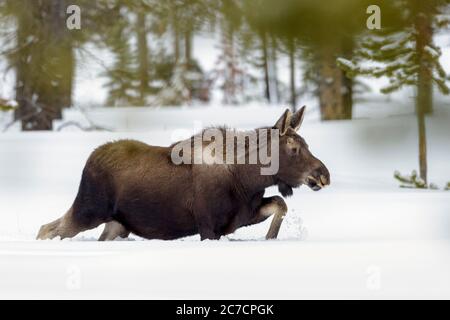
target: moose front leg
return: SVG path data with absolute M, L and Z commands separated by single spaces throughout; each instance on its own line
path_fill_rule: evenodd
M 284 200 L 279 196 L 275 196 L 268 198 L 263 198 L 261 204 L 257 210 L 257 214 L 254 218 L 251 224 L 255 224 L 261 222 L 265 220 L 269 217 L 273 215 L 274 216 L 272 221 L 268 232 L 266 235 L 266 239 L 276 239 L 278 235 L 281 225 L 286 214 L 288 209 L 286 204 Z
M 214 217 L 210 214 L 215 211 L 207 206 L 207 202 L 202 199 L 198 198 L 194 204 L 194 216 L 196 220 L 197 228 L 200 235 L 201 241 L 206 240 L 220 240 L 221 234 L 217 232 L 217 228 L 215 224 Z
M 234 233 L 238 228 L 258 224 L 266 220 L 273 215 L 274 217 L 265 239 L 273 239 L 277 238 L 283 219 L 287 212 L 287 206 L 283 199 L 279 196 L 272 196 L 274 197 L 262 198 L 259 199 L 255 209 L 250 209 L 246 207 L 241 208 L 239 212 L 223 232 L 224 235 Z

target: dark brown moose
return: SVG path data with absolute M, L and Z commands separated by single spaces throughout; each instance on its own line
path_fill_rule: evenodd
M 292 195 L 292 189 L 304 184 L 317 191 L 330 183 L 330 175 L 325 165 L 311 154 L 305 141 L 296 132 L 300 126 L 304 117 L 305 107 L 293 114 L 287 109 L 273 127 L 254 129 L 253 133 L 265 129 L 275 133 L 278 140 L 279 170 L 271 175 L 261 175 L 261 168 L 267 164 L 252 163 L 175 164 L 171 157 L 174 145 L 167 147 L 150 146 L 142 142 L 127 140 L 108 143 L 96 149 L 89 158 L 83 171 L 78 193 L 72 206 L 65 215 L 55 221 L 41 227 L 37 239 L 51 239 L 55 237 L 70 238 L 83 231 L 94 228 L 106 222 L 105 228 L 99 240 L 112 240 L 119 236 L 127 237 L 130 232 L 148 239 L 160 239 L 169 240 L 199 234 L 202 239 L 218 239 L 223 235 L 232 233 L 238 228 L 259 223 L 274 215 L 272 223 L 266 237 L 268 239 L 276 238 L 287 209 L 286 204 L 281 196 L 264 197 L 265 189 L 277 184 L 281 195 L 286 196 Z M 263 147 L 262 140 L 258 138 L 256 150 Z M 251 151 L 249 143 L 245 143 L 247 157 Z M 223 134 L 229 133 L 230 129 L 218 128 Z M 191 137 L 189 147 L 195 148 Z

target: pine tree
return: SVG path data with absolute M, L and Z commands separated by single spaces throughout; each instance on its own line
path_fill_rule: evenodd
M 321 116 L 321 120 L 343 120 L 352 118 L 353 100 L 353 82 L 337 65 L 336 58 L 340 56 L 350 58 L 353 54 L 354 38 L 360 33 L 364 25 L 362 16 L 366 7 L 363 1 L 350 1 L 342 0 L 334 3 L 333 10 L 323 5 L 315 5 L 306 8 L 306 14 L 311 15 L 312 25 L 308 24 L 302 33 L 300 41 L 306 44 L 305 72 L 304 77 L 316 86 Z M 333 31 L 329 32 L 332 26 Z M 350 14 L 352 18 L 348 19 Z
M 161 105 L 178 105 L 189 104 L 191 100 L 191 89 L 189 85 L 189 71 L 186 65 L 183 60 L 178 60 L 173 66 L 172 74 L 170 80 L 167 84 L 158 94 L 156 98 L 156 104 Z
M 439 61 L 442 54 L 441 49 L 436 45 L 426 39 L 427 45 L 423 44 L 423 38 L 427 38 L 426 29 L 422 26 L 429 23 L 423 21 L 430 19 L 423 14 L 419 14 L 416 18 L 416 23 L 401 31 L 396 31 L 386 30 L 380 33 L 367 35 L 360 44 L 360 47 L 355 52 L 353 61 L 339 56 L 337 60 L 338 65 L 346 72 L 348 76 L 354 77 L 358 75 L 370 76 L 378 78 L 385 77 L 389 78 L 389 85 L 381 89 L 381 92 L 387 94 L 398 90 L 406 86 L 414 86 L 419 87 L 424 73 L 430 76 L 431 81 L 426 82 L 434 82 L 443 94 L 449 94 L 449 88 L 447 84 L 446 73 Z M 363 62 L 370 60 L 379 63 L 374 66 L 366 67 Z
M 149 88 L 150 76 L 149 72 L 150 66 L 150 58 L 149 47 L 147 39 L 148 30 L 147 29 L 147 21 L 145 12 L 142 8 L 138 8 L 139 12 L 137 13 L 136 26 L 135 25 L 137 36 L 137 57 L 139 89 L 138 88 L 139 98 L 139 105 L 146 105 L 146 98 L 149 93 Z
M 140 84 L 136 70 L 136 60 L 132 50 L 129 36 L 133 28 L 131 22 L 131 17 L 132 13 L 127 5 L 120 4 L 110 10 L 110 16 L 114 16 L 116 21 L 109 31 L 105 39 L 106 45 L 111 50 L 114 55 L 114 63 L 105 73 L 109 80 L 105 85 L 108 90 L 108 95 L 106 104 L 109 106 L 126 105 L 136 105 L 140 103 L 140 98 L 139 88 Z
M 252 50 L 263 53 L 256 60 L 254 55 L 247 55 L 264 71 L 265 95 L 268 102 L 284 103 L 288 103 L 294 111 L 297 106 L 296 71 L 297 65 L 296 63 L 299 45 L 298 19 L 302 16 L 292 17 L 291 13 L 295 11 L 295 5 L 289 2 L 277 3 L 272 1 L 262 0 L 244 1 L 244 15 L 248 24 L 251 26 L 251 31 L 260 37 L 255 37 L 257 41 Z M 277 60 L 279 54 L 283 54 L 288 58 L 290 79 L 289 78 L 288 90 L 283 83 L 278 80 L 277 71 Z
M 363 39 L 353 61 L 341 57 L 337 59 L 338 65 L 351 77 L 358 75 L 364 75 L 378 78 L 387 77 L 390 83 L 380 91 L 384 93 L 390 93 L 406 86 L 414 86 L 416 90 L 416 111 L 419 135 L 419 155 L 420 177 L 427 184 L 427 159 L 425 114 L 432 109 L 432 97 L 431 88 L 434 83 L 443 94 L 450 94 L 446 72 L 440 63 L 441 49 L 433 41 L 432 36 L 434 31 L 449 24 L 448 19 L 443 19 L 438 13 L 447 6 L 450 1 L 428 1 L 411 0 L 397 2 L 399 8 L 407 14 L 400 29 L 384 29 L 377 35 L 369 34 Z M 368 67 L 363 64 L 368 60 L 376 61 L 377 65 Z
M 219 25 L 220 23 L 221 40 L 219 46 L 221 52 L 218 57 L 212 76 L 213 81 L 218 83 L 223 92 L 223 103 L 232 105 L 242 103 L 244 99 L 244 86 L 246 73 L 241 65 L 237 37 L 237 32 L 241 24 L 241 10 L 237 1 L 233 0 L 226 1 L 222 0 L 220 3 L 221 5 L 218 11 L 220 15 Z
M 159 57 L 154 57 L 155 61 L 153 66 L 152 79 L 161 80 L 163 83 L 159 91 L 155 93 L 152 104 L 173 105 L 190 104 L 192 100 L 198 98 L 198 92 L 199 88 L 205 80 L 203 72 L 199 66 L 198 62 L 192 57 L 193 45 L 193 38 L 196 32 L 200 31 L 209 22 L 214 20 L 214 15 L 217 5 L 215 1 L 207 0 L 192 0 L 188 1 L 174 0 L 169 0 L 164 2 L 158 1 L 153 1 L 150 5 L 155 27 L 160 36 L 165 35 L 172 43 L 172 53 L 168 54 L 160 52 Z
M 254 66 L 262 72 L 262 81 L 264 85 L 264 89 L 263 94 L 266 101 L 271 104 L 279 103 L 279 83 L 277 73 L 277 56 L 279 45 L 278 38 L 275 36 L 274 27 L 275 20 L 269 19 L 266 14 L 265 0 L 244 1 L 242 6 L 243 24 L 240 31 L 243 44 L 243 50 L 249 64 Z
M 237 52 L 235 34 L 231 27 L 227 25 L 228 24 L 223 22 L 221 40 L 219 47 L 221 51 L 217 59 L 213 77 L 223 91 L 223 104 L 238 104 L 242 102 L 241 96 L 243 89 L 243 80 L 242 80 L 244 72 L 241 68 Z
M 365 16 L 368 0 L 355 1 L 351 0 L 321 1 L 287 1 L 275 2 L 268 0 L 259 0 L 260 5 L 257 9 L 262 21 L 267 24 L 268 28 L 284 45 L 290 62 L 291 78 L 291 103 L 296 104 L 297 91 L 294 84 L 295 80 L 296 57 L 302 51 L 303 57 L 308 57 L 302 65 L 301 71 L 306 71 L 303 75 L 304 79 L 308 79 L 308 85 L 314 85 L 314 92 L 317 97 L 322 120 L 349 119 L 352 115 L 352 106 L 353 82 L 345 77 L 345 73 L 336 66 L 336 57 L 341 55 L 350 56 L 352 53 L 353 37 L 359 34 L 365 27 Z M 303 81 L 302 86 L 306 86 Z
M 8 55 L 10 65 L 14 68 L 16 75 L 16 98 L 18 105 L 15 114 L 15 119 L 21 121 L 23 130 L 51 130 L 53 120 L 61 118 L 63 108 L 70 107 L 72 95 L 72 83 L 74 75 L 75 63 L 73 48 L 74 35 L 68 33 L 65 17 L 66 0 L 32 1 L 16 0 L 5 2 L 6 12 L 16 19 L 16 28 L 15 32 L 16 46 Z

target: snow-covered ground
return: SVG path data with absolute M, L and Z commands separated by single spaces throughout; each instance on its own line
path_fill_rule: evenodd
M 269 107 L 156 109 L 122 108 L 90 111 L 87 116 L 98 125 L 115 130 L 112 132 L 83 132 L 70 126 L 59 132 L 20 133 L 13 129 L 0 135 L 0 298 L 293 298 L 450 298 L 450 191 L 400 189 L 392 176 L 395 169 L 407 174 L 417 167 L 417 132 L 409 101 L 405 101 L 404 106 L 376 102 L 356 111 L 357 120 L 321 123 L 314 108 L 310 109 L 301 131 L 313 153 L 327 165 L 331 172 L 332 186 L 319 192 L 313 192 L 304 187 L 296 190 L 293 197 L 287 199 L 289 212 L 280 232 L 279 240 L 263 241 L 270 222 L 242 229 L 228 238 L 217 241 L 200 242 L 197 236 L 175 241 L 147 241 L 131 236 L 133 241 L 95 242 L 102 229 L 85 232 L 70 241 L 34 241 L 40 225 L 61 216 L 71 204 L 75 196 L 84 163 L 92 149 L 107 141 L 123 138 L 135 138 L 154 145 L 167 145 L 201 125 L 222 124 L 244 128 L 272 124 L 283 110 Z M 450 108 L 444 105 L 428 120 L 429 180 L 443 187 L 450 179 Z M 79 112 L 71 111 L 65 113 L 65 120 L 85 121 Z

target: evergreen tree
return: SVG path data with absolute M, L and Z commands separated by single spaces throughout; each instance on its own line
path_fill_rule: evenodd
M 215 68 L 213 72 L 213 80 L 218 83 L 223 92 L 223 104 L 238 104 L 243 102 L 243 93 L 245 78 L 245 73 L 241 66 L 237 36 L 237 32 L 242 24 L 242 15 L 240 5 L 236 0 L 221 0 L 218 10 L 220 16 L 219 25 L 220 23 L 221 40 L 219 46 L 221 52 L 218 57 Z
M 71 105 L 72 87 L 75 65 L 73 47 L 74 37 L 68 33 L 66 26 L 66 9 L 67 5 L 65 0 L 32 1 L 16 0 L 4 2 L 6 13 L 14 17 L 16 21 L 16 46 L 8 55 L 9 61 L 16 74 L 16 98 L 18 105 L 15 114 L 15 118 L 21 121 L 23 130 L 51 130 L 53 119 L 61 119 L 62 109 Z
M 312 85 L 319 101 L 321 116 L 323 120 L 341 119 L 348 119 L 352 117 L 353 89 L 353 83 L 336 64 L 336 57 L 344 55 L 349 57 L 352 53 L 353 38 L 365 27 L 367 1 L 340 0 L 323 2 L 315 1 L 301 1 L 289 0 L 281 2 L 275 2 L 268 0 L 259 0 L 257 10 L 249 11 L 251 16 L 260 17 L 257 21 L 261 21 L 261 26 L 270 31 L 283 46 L 283 50 L 289 58 L 290 70 L 290 99 L 293 106 L 297 103 L 297 92 L 295 84 L 295 77 L 296 59 L 301 49 L 302 57 L 307 57 L 302 65 L 303 77 Z M 250 0 L 246 2 L 251 8 L 255 2 Z
M 322 120 L 328 120 L 351 119 L 353 106 L 353 82 L 337 65 L 336 60 L 338 56 L 350 58 L 353 53 L 354 38 L 363 31 L 366 25 L 366 11 L 369 1 L 338 0 L 331 3 L 312 3 L 300 4 L 296 12 L 303 12 L 304 20 L 300 21 L 299 34 L 299 40 L 305 47 L 305 71 L 304 78 L 316 86 Z
M 133 29 L 132 20 L 132 13 L 129 6 L 124 3 L 118 3 L 115 7 L 110 9 L 109 16 L 114 18 L 115 23 L 110 29 L 105 38 L 105 44 L 111 50 L 114 55 L 114 63 L 105 73 L 109 80 L 105 85 L 108 89 L 108 96 L 106 104 L 110 106 L 125 105 L 135 105 L 139 104 L 141 96 L 139 93 L 139 88 L 140 84 L 136 70 L 136 60 L 131 47 L 130 38 Z
M 214 15 L 217 5 L 215 1 L 207 0 L 191 0 L 187 1 L 173 0 L 163 2 L 157 1 L 151 4 L 153 17 L 161 35 L 165 34 L 172 41 L 172 54 L 168 56 L 165 52 L 159 57 L 154 69 L 156 73 L 153 74 L 154 78 L 162 80 L 163 84 L 160 92 L 156 93 L 153 103 L 159 103 L 165 105 L 170 105 L 189 104 L 194 99 L 199 98 L 199 92 L 200 88 L 206 80 L 203 73 L 197 61 L 192 57 L 193 45 L 193 38 L 196 33 L 202 30 L 207 23 L 214 20 Z M 160 76 L 158 70 L 164 71 Z M 168 79 L 166 75 L 170 75 Z
M 277 26 L 280 22 L 277 16 L 273 16 L 269 13 L 273 5 L 264 0 L 255 0 L 253 1 L 243 1 L 242 9 L 244 21 L 243 27 L 241 31 L 244 37 L 244 43 L 245 55 L 250 64 L 258 68 L 262 73 L 263 85 L 263 92 L 265 100 L 269 103 L 278 103 L 280 99 L 280 84 L 278 78 L 277 61 L 281 43 L 278 36 L 277 30 Z
M 389 93 L 400 89 L 405 86 L 414 86 L 416 90 L 416 104 L 415 108 L 417 117 L 419 136 L 419 154 L 420 178 L 427 184 L 427 159 L 425 114 L 432 109 L 432 87 L 434 83 L 443 94 L 448 94 L 450 90 L 448 86 L 446 73 L 440 63 L 441 49 L 433 43 L 433 31 L 449 24 L 448 20 L 439 15 L 440 10 L 447 8 L 449 1 L 445 0 L 428 1 L 411 0 L 407 1 L 397 1 L 397 6 L 404 14 L 404 19 L 400 28 L 385 28 L 378 35 L 370 34 L 362 41 L 353 61 L 341 57 L 337 59 L 338 65 L 350 76 L 363 75 L 375 77 L 388 77 L 390 84 L 382 89 L 382 93 Z M 374 66 L 364 66 L 365 60 L 372 60 L 378 63 Z
M 149 88 L 150 76 L 149 72 L 150 68 L 150 58 L 149 47 L 147 39 L 148 33 L 148 27 L 147 17 L 145 11 L 142 9 L 137 12 L 136 16 L 137 16 L 136 20 L 137 46 L 138 78 L 139 84 L 139 105 L 146 105 L 146 98 L 149 93 Z

